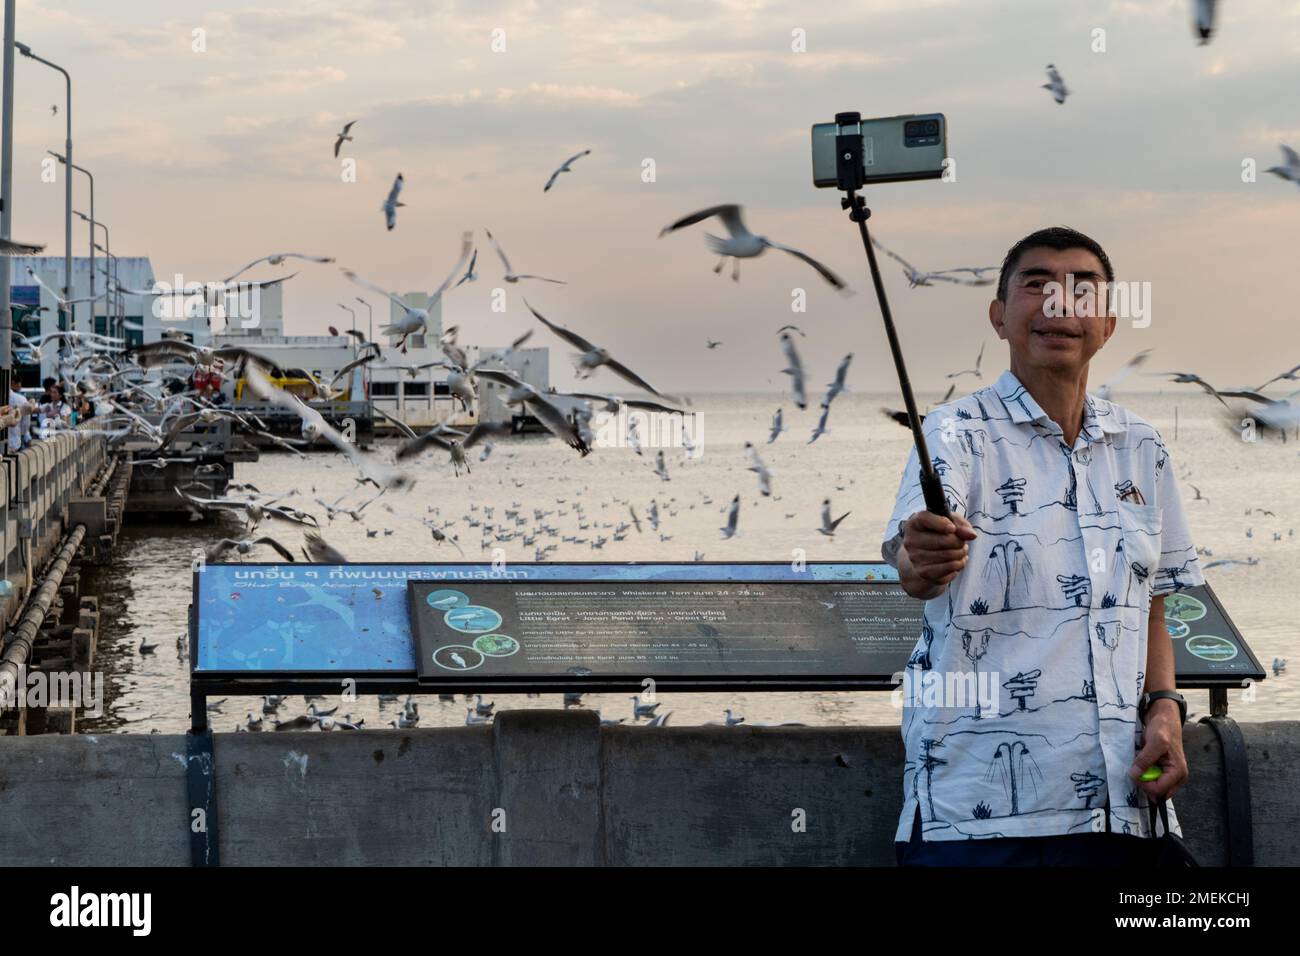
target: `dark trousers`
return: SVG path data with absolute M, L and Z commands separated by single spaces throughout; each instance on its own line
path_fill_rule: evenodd
M 1150 842 L 1144 838 L 1110 832 L 1030 837 L 1014 837 L 926 842 L 922 840 L 921 814 L 918 807 L 909 843 L 896 842 L 896 854 L 899 866 L 995 867 L 1012 866 L 1043 867 L 1063 866 L 1080 867 L 1150 867 Z

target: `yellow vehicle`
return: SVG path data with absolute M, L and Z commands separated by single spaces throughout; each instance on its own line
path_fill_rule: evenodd
M 320 397 L 315 379 L 303 369 L 289 369 L 268 377 L 270 382 L 278 388 L 306 401 L 318 401 Z M 242 376 L 236 380 L 234 401 L 242 402 L 247 379 Z M 351 401 L 350 388 L 346 387 L 333 398 L 339 401 Z M 250 393 L 250 399 L 256 399 Z

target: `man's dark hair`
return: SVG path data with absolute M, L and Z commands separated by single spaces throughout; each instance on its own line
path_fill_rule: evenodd
M 1068 249 L 1081 248 L 1093 253 L 1101 262 L 1107 283 L 1114 281 L 1114 270 L 1107 255 L 1100 245 L 1090 237 L 1066 226 L 1053 226 L 1036 231 L 1018 241 L 1008 252 L 1002 265 L 997 290 L 997 299 L 1006 302 L 1008 284 L 1017 267 L 1019 258 L 1028 250 L 1036 248 L 1048 248 L 1059 251 Z
M 51 386 L 55 385 L 58 381 L 53 377 L 47 377 L 42 381 L 42 386 L 45 390 L 49 390 Z

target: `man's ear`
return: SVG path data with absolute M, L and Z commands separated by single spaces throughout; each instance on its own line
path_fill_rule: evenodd
M 996 297 L 989 303 L 989 320 L 993 328 L 1000 338 L 1005 340 L 1006 337 L 1003 320 L 1005 305 L 1004 301 Z
M 1113 312 L 1109 312 L 1106 318 L 1106 324 L 1103 344 L 1109 341 L 1117 326 L 1117 317 Z

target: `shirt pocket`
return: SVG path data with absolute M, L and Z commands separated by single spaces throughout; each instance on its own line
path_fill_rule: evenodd
M 1161 550 L 1162 510 L 1159 506 L 1118 501 L 1118 507 L 1122 538 L 1125 574 L 1132 578 L 1128 585 L 1141 584 L 1150 589 L 1151 579 L 1158 567 Z

